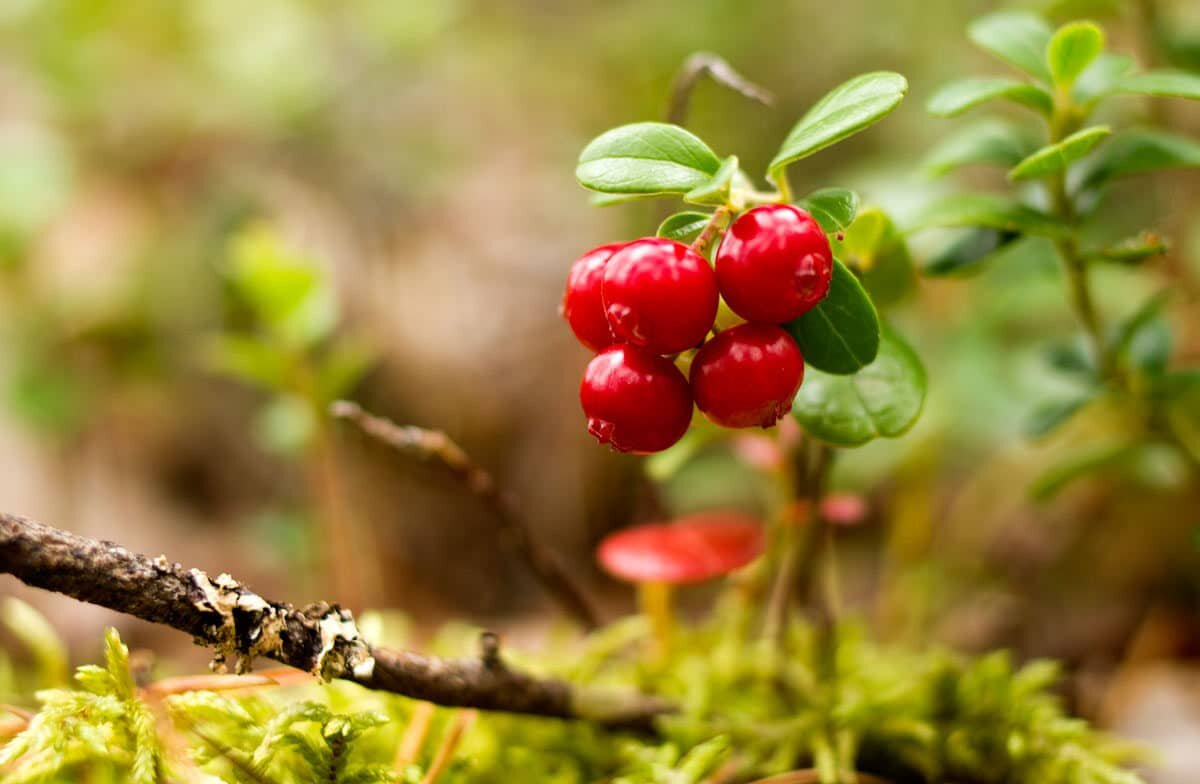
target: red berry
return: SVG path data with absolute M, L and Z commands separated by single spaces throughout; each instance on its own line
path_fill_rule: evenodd
M 721 294 L 731 309 L 747 321 L 780 324 L 791 321 L 814 307 L 828 293 L 832 272 L 832 252 L 824 231 L 807 212 L 787 204 L 775 204 L 756 207 L 741 215 L 728 230 L 717 253 L 715 267 Z
M 722 331 L 699 350 L 692 364 L 690 373 L 692 388 L 698 408 L 714 423 L 728 427 L 771 427 L 788 412 L 803 379 L 804 363 L 798 346 L 782 328 L 770 325 L 747 323 Z
M 580 400 L 588 421 L 588 431 L 602 443 L 608 443 L 619 452 L 650 453 L 664 450 L 679 440 L 688 429 L 692 413 L 691 393 L 684 375 L 669 360 L 633 346 L 617 344 L 598 354 L 587 366 L 580 388 Z
M 615 252 L 626 243 L 615 243 L 593 248 L 574 262 L 568 276 L 560 311 L 579 341 L 586 347 L 597 353 L 613 343 L 613 336 L 605 314 L 601 296 L 601 287 L 605 267 Z
M 613 255 L 604 272 L 602 295 L 606 314 L 615 337 L 658 354 L 673 354 L 696 346 L 702 342 L 714 323 L 719 297 L 714 273 L 706 260 L 686 245 L 662 238 L 647 238 L 630 243 Z

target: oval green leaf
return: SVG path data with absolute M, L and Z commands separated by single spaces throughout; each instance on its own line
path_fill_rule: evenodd
M 1076 80 L 1072 93 L 1075 100 L 1082 104 L 1087 104 L 1112 91 L 1117 82 L 1131 70 L 1134 64 L 1133 59 L 1125 55 L 1110 53 L 1102 53 Z
M 1044 115 L 1050 115 L 1053 110 L 1053 99 L 1049 92 L 1035 85 L 1006 78 L 968 78 L 948 83 L 942 87 L 927 101 L 926 108 L 931 114 L 941 117 L 953 117 L 983 103 L 998 99 L 1009 100 L 1033 109 Z
M 1173 168 L 1191 168 L 1200 167 L 1200 143 L 1190 138 L 1158 130 L 1138 129 L 1120 133 L 1091 159 L 1087 163 L 1087 169 L 1080 186 L 1084 188 L 1096 188 L 1116 178 Z
M 909 233 L 935 227 L 985 227 L 1004 232 L 1013 232 L 1054 238 L 1064 236 L 1068 231 L 1068 227 L 1052 217 L 1020 203 L 999 195 L 982 193 L 954 194 L 935 201 L 925 207 L 908 228 Z
M 718 169 L 707 182 L 688 191 L 684 196 L 684 200 L 690 203 L 706 205 L 724 205 L 729 201 L 731 188 L 734 178 L 738 171 L 738 158 L 734 154 L 726 158 Z
M 903 299 L 915 288 L 916 276 L 907 242 L 888 215 L 876 206 L 862 211 L 844 233 L 842 239 L 833 238 L 832 243 L 836 256 L 844 261 L 856 274 L 876 306 L 886 307 Z
M 657 231 L 657 236 L 666 238 L 681 242 L 689 242 L 701 233 L 712 216 L 705 213 L 693 211 L 686 211 L 671 215 L 660 224 Z
M 1055 84 L 1060 88 L 1068 89 L 1102 52 L 1105 44 L 1104 32 L 1094 23 L 1082 21 L 1065 24 L 1056 31 L 1049 43 L 1046 52 L 1047 63 Z
M 800 347 L 806 366 L 834 374 L 850 374 L 871 363 L 877 355 L 880 341 L 880 324 L 876 310 L 865 290 L 851 271 L 835 258 L 830 289 L 826 297 L 815 307 L 786 326 Z
M 908 88 L 907 80 L 899 74 L 891 72 L 873 72 L 855 77 L 831 91 L 809 110 L 793 128 L 769 166 L 769 173 L 774 180 L 784 167 L 863 130 L 883 118 L 901 102 Z
M 830 234 L 845 230 L 854 221 L 858 208 L 858 197 L 856 193 L 844 188 L 831 187 L 814 191 L 796 202 L 796 206 L 808 211 L 821 226 L 825 232 Z
M 1200 100 L 1200 75 L 1179 71 L 1151 71 L 1124 77 L 1116 82 L 1111 91 L 1117 93 L 1146 95 L 1160 97 L 1179 97 L 1194 100 Z
M 1011 181 L 1018 181 L 1039 178 L 1059 173 L 1076 161 L 1084 157 L 1102 141 L 1113 132 L 1109 126 L 1093 126 L 1079 131 L 1054 144 L 1043 147 L 1026 158 L 1010 170 L 1008 176 Z
M 925 168 L 932 176 L 942 176 L 964 166 L 973 165 L 988 165 L 1008 168 L 1018 163 L 1036 149 L 1036 144 L 1028 133 L 1004 121 L 989 120 L 966 128 L 945 140 L 930 153 L 925 162 Z
M 793 406 L 793 415 L 813 437 L 840 446 L 858 446 L 880 437 L 895 438 L 907 432 L 919 418 L 926 394 L 926 377 L 924 369 L 915 352 L 892 329 L 884 329 L 876 360 L 852 375 L 833 375 L 809 368 Z
M 968 36 L 976 45 L 1015 67 L 1047 83 L 1051 82 L 1051 75 L 1046 63 L 1045 54 L 1053 32 L 1042 18 L 1032 13 L 1016 11 L 1001 11 L 981 17 L 970 24 L 967 31 Z
M 708 183 L 721 167 L 722 162 L 702 140 L 684 129 L 674 125 L 655 122 L 642 122 L 614 128 L 597 137 L 585 147 L 580 156 L 576 172 L 577 179 L 584 187 L 604 193 L 643 195 L 685 193 Z
M 1011 243 L 1020 238 L 1019 234 L 986 227 L 975 227 L 966 230 L 928 258 L 923 267 L 924 274 L 930 277 L 943 277 L 965 272 L 988 260 Z
M 1124 240 L 1109 246 L 1086 254 L 1089 259 L 1129 265 L 1135 265 L 1147 259 L 1164 254 L 1169 250 L 1169 245 L 1161 236 L 1154 232 L 1146 231 L 1138 235 Z

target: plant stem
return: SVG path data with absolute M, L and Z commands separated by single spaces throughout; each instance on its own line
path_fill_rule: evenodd
M 637 584 L 637 596 L 640 612 L 649 619 L 655 644 L 655 657 L 660 661 L 665 661 L 670 653 L 674 631 L 674 625 L 672 605 L 672 586 L 664 582 L 649 581 Z
M 793 484 L 798 508 L 791 511 L 781 519 L 778 534 L 779 561 L 764 620 L 764 636 L 783 642 L 789 603 L 797 589 L 818 615 L 823 626 L 836 617 L 836 606 L 827 601 L 838 592 L 818 591 L 815 576 L 823 561 L 828 564 L 833 556 L 832 531 L 827 531 L 827 524 L 818 511 L 834 453 L 829 446 L 807 439 L 799 445 L 792 457 L 794 468 Z M 828 589 L 835 576 L 828 575 L 824 586 Z
M 707 247 L 723 232 L 725 222 L 731 211 L 728 206 L 721 206 L 716 209 L 702 231 L 693 242 L 690 248 L 701 255 L 705 255 Z
M 1107 345 L 1103 325 L 1095 305 L 1088 277 L 1088 264 L 1080 250 L 1077 232 L 1077 215 L 1067 187 L 1066 170 L 1053 174 L 1049 185 L 1053 214 L 1070 227 L 1068 235 L 1054 242 L 1067 283 L 1069 300 L 1074 315 L 1087 334 L 1099 373 L 1102 378 L 1117 377 L 1115 363 Z M 1050 144 L 1056 144 L 1071 133 L 1075 124 L 1072 118 L 1075 108 L 1068 93 L 1061 93 L 1057 96 L 1054 114 L 1050 122 Z

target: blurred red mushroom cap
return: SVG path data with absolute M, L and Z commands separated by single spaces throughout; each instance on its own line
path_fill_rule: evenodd
M 729 573 L 757 558 L 764 549 L 763 527 L 755 517 L 735 512 L 712 512 L 689 516 L 666 523 L 652 523 L 618 531 L 605 538 L 597 550 L 598 561 L 605 570 L 617 578 L 633 583 L 658 582 L 677 584 L 703 581 Z
M 828 521 L 837 525 L 852 526 L 863 522 L 869 514 L 869 509 L 867 501 L 863 496 L 850 493 L 832 493 L 822 499 L 820 506 L 822 516 Z

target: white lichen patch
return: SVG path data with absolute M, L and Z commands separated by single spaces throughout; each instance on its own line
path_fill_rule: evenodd
M 321 649 L 318 655 L 314 674 L 326 680 L 338 677 L 351 677 L 356 680 L 369 679 L 373 673 L 375 662 L 362 638 L 352 615 L 348 611 L 331 609 L 318 620 L 321 639 Z
M 222 619 L 215 632 L 216 646 L 212 667 L 215 671 L 224 672 L 227 659 L 234 658 L 236 672 L 242 674 L 249 671 L 253 659 L 260 655 L 269 655 L 278 651 L 281 645 L 280 635 L 287 625 L 279 609 L 245 587 L 225 572 L 211 580 L 202 570 L 192 569 L 188 573 L 202 597 L 194 602 L 198 609 L 219 615 Z M 255 620 L 244 634 L 250 645 L 244 646 L 239 644 L 237 625 L 234 615 L 236 610 Z

